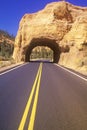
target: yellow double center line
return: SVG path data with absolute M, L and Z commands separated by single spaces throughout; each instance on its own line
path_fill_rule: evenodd
M 33 98 L 35 92 L 35 95 L 32 109 L 30 118 L 28 128 L 28 130 L 33 130 L 34 128 L 34 124 L 36 112 L 37 105 L 39 92 L 40 86 L 41 77 L 42 71 L 42 64 L 41 62 L 37 73 L 36 78 L 31 91 L 27 104 L 25 108 L 24 113 L 19 126 L 18 130 L 24 130 L 24 128 L 27 118 L 30 108 Z M 36 93 L 35 91 L 36 89 Z

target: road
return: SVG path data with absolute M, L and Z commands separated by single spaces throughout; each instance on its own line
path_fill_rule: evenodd
M 0 74 L 0 130 L 87 130 L 87 81 L 82 78 L 77 76 L 54 64 L 50 63 L 28 63 L 7 72 Z

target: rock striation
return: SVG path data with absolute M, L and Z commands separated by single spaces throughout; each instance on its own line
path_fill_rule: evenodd
M 29 51 L 31 52 L 32 48 L 39 45 L 44 45 L 50 47 L 55 50 L 56 48 L 52 46 L 58 45 L 58 49 L 59 53 L 57 53 L 58 57 L 58 63 L 67 67 L 74 69 L 78 69 L 85 72 L 86 70 L 87 72 L 87 7 L 82 7 L 76 6 L 64 1 L 59 1 L 61 2 L 54 2 L 47 5 L 46 6 L 44 9 L 38 12 L 31 14 L 25 14 L 22 18 L 20 22 L 18 32 L 15 41 L 15 46 L 13 56 L 13 58 L 17 61 L 15 62 L 26 61 L 26 55 L 31 54 L 26 52 Z M 31 49 L 28 48 L 32 47 L 31 48 Z

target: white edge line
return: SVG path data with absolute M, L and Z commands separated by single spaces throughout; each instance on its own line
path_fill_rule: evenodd
M 0 76 L 12 71 L 21 67 L 29 63 L 24 63 L 26 64 L 18 65 L 18 66 L 11 69 L 9 68 L 10 69 L 4 72 L 0 73 Z
M 87 81 L 87 79 L 71 71 L 57 64 L 53 64 L 63 69 L 76 76 L 86 81 Z

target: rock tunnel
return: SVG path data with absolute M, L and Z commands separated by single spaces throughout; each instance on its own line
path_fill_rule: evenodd
M 25 53 L 25 62 L 29 62 L 30 60 L 30 56 L 33 49 L 38 46 L 44 46 L 48 47 L 52 50 L 53 50 L 54 55 L 53 56 L 53 61 L 54 63 L 58 63 L 60 56 L 60 50 L 58 45 L 55 40 L 50 39 L 52 40 L 45 38 L 36 38 L 38 39 L 35 38 L 33 39 L 32 40 L 28 46 L 27 47 Z

